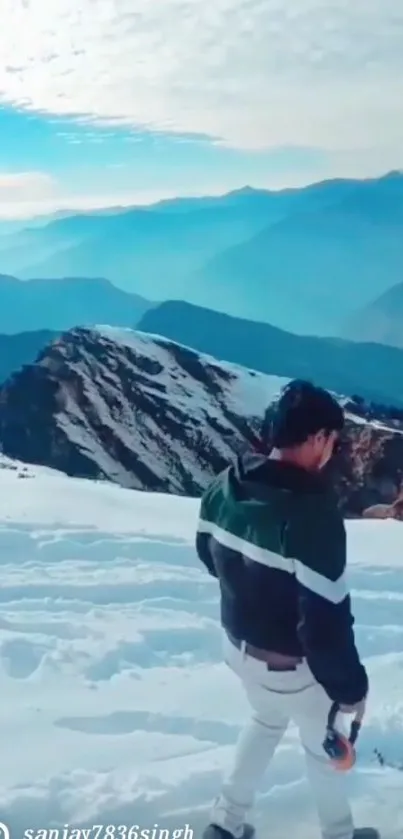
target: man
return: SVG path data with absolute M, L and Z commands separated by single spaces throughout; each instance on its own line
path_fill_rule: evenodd
M 344 424 L 343 411 L 329 393 L 307 382 L 293 381 L 283 390 L 270 425 L 271 450 L 269 455 L 245 455 L 214 479 L 202 498 L 197 538 L 197 552 L 210 573 L 219 580 L 221 595 L 221 618 L 224 629 L 224 656 L 227 664 L 241 680 L 253 711 L 251 721 L 237 743 L 234 765 L 214 806 L 204 839 L 249 839 L 255 830 L 245 821 L 267 767 L 291 720 L 297 725 L 305 753 L 307 770 L 319 817 L 323 839 L 379 839 L 378 832 L 370 828 L 355 829 L 344 787 L 344 775 L 333 768 L 323 748 L 329 711 L 333 701 L 339 704 L 341 713 L 363 713 L 369 682 L 355 645 L 349 595 L 345 582 L 346 536 L 343 518 L 321 472 L 334 453 Z

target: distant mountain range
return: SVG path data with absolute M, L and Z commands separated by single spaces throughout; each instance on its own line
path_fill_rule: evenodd
M 299 377 L 311 379 L 322 386 L 347 395 L 358 393 L 370 400 L 403 406 L 403 350 L 372 343 L 358 343 L 346 340 L 303 336 L 289 333 L 265 323 L 260 323 L 237 318 L 182 302 L 169 301 L 147 311 L 138 324 L 138 329 L 148 333 L 159 335 L 189 346 L 200 352 L 264 372 L 284 377 Z
M 347 323 L 344 331 L 345 337 L 360 341 L 372 341 L 386 344 L 403 349 L 403 280 L 388 290 L 367 306 L 359 310 Z
M 136 295 L 125 292 L 104 279 L 76 278 L 66 278 L 55 281 L 44 279 L 21 281 L 13 277 L 0 275 L 0 333 L 11 334 L 47 329 L 53 331 L 60 332 L 75 326 L 105 323 L 114 325 L 135 327 L 139 320 L 152 303 Z
M 226 466 L 245 446 L 258 448 L 260 431 L 265 409 L 276 397 L 285 380 L 223 362 L 167 340 L 130 331 L 103 327 L 99 329 L 77 329 L 69 331 L 43 350 L 36 363 L 15 374 L 0 389 L 0 448 L 5 455 L 30 463 L 42 464 L 76 476 L 112 481 L 126 487 L 194 496 L 199 496 L 213 475 Z M 403 474 L 403 447 L 402 424 L 395 428 L 354 413 L 354 403 L 345 403 L 347 424 L 342 443 L 342 450 L 332 468 L 341 508 L 345 514 L 359 516 L 366 505 L 384 500 L 385 484 L 391 485 L 394 498 Z
M 209 259 L 232 244 L 246 240 L 273 218 L 277 219 L 279 214 L 270 208 L 270 196 L 257 207 L 252 195 L 248 192 L 236 201 L 214 199 L 212 206 L 207 199 L 202 199 L 191 209 L 186 210 L 180 201 L 176 212 L 174 203 L 168 202 L 149 208 L 140 207 L 110 214 L 79 215 L 57 221 L 38 229 L 28 229 L 13 236 L 4 237 L 0 255 L 0 270 L 26 279 L 36 276 L 53 279 L 68 276 L 103 276 L 128 291 L 157 300 L 179 295 L 186 291 L 189 277 Z
M 180 199 L 160 202 L 148 208 L 112 209 L 88 214 L 81 213 L 0 237 L 0 270 L 26 279 L 37 276 L 51 279 L 69 276 L 106 277 L 121 288 L 157 302 L 173 298 L 254 320 L 265 321 L 295 333 L 323 335 L 339 334 L 355 311 L 366 306 L 402 279 L 403 257 L 403 174 L 393 172 L 381 178 L 365 180 L 333 180 L 302 188 L 273 192 L 246 188 L 221 197 Z
M 194 286 L 203 292 L 203 298 L 196 302 L 211 301 L 212 308 L 254 319 L 260 318 L 281 327 L 298 333 L 323 335 L 338 334 L 346 317 L 353 309 L 363 305 L 401 279 L 403 267 L 403 177 L 399 175 L 371 182 L 333 186 L 330 199 L 327 186 L 323 187 L 323 203 L 319 206 L 311 201 L 288 213 L 285 218 L 268 226 L 246 242 L 233 247 L 215 257 L 198 272 Z M 236 302 L 242 298 L 242 309 Z

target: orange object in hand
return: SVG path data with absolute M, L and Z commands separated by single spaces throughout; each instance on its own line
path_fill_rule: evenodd
M 326 736 L 323 746 L 334 768 L 338 771 L 347 771 L 351 770 L 356 761 L 355 743 L 358 737 L 362 721 L 362 716 L 357 714 L 351 725 L 350 735 L 347 737 L 336 730 L 335 725 L 336 718 L 339 708 L 338 703 L 333 703 L 329 713 Z

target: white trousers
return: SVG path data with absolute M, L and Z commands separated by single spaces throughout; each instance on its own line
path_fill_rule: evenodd
M 248 811 L 252 808 L 256 794 L 268 765 L 290 722 L 294 722 L 298 728 L 306 759 L 307 773 L 316 805 L 323 839 L 353 839 L 354 827 L 349 804 L 345 789 L 346 775 L 333 769 L 323 749 L 328 714 L 331 703 L 323 688 L 317 683 L 305 661 L 294 672 L 270 672 L 264 663 L 254 659 L 235 647 L 224 633 L 224 660 L 241 680 L 252 709 L 252 719 L 239 738 L 232 770 L 224 782 L 220 795 L 213 808 L 211 822 L 230 832 L 237 839 L 242 836 L 243 828 Z

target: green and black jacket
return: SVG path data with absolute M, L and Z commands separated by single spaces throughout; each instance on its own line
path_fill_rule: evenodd
M 346 582 L 346 535 L 344 523 L 334 498 L 319 475 L 313 475 L 297 467 L 255 455 L 246 455 L 214 479 L 202 498 L 196 545 L 199 557 L 212 575 L 218 578 L 221 591 L 221 617 L 223 625 L 233 636 L 262 648 L 305 657 L 315 677 L 322 685 L 331 699 L 344 704 L 353 704 L 366 696 L 368 688 L 367 674 L 359 658 L 355 643 L 350 598 Z

